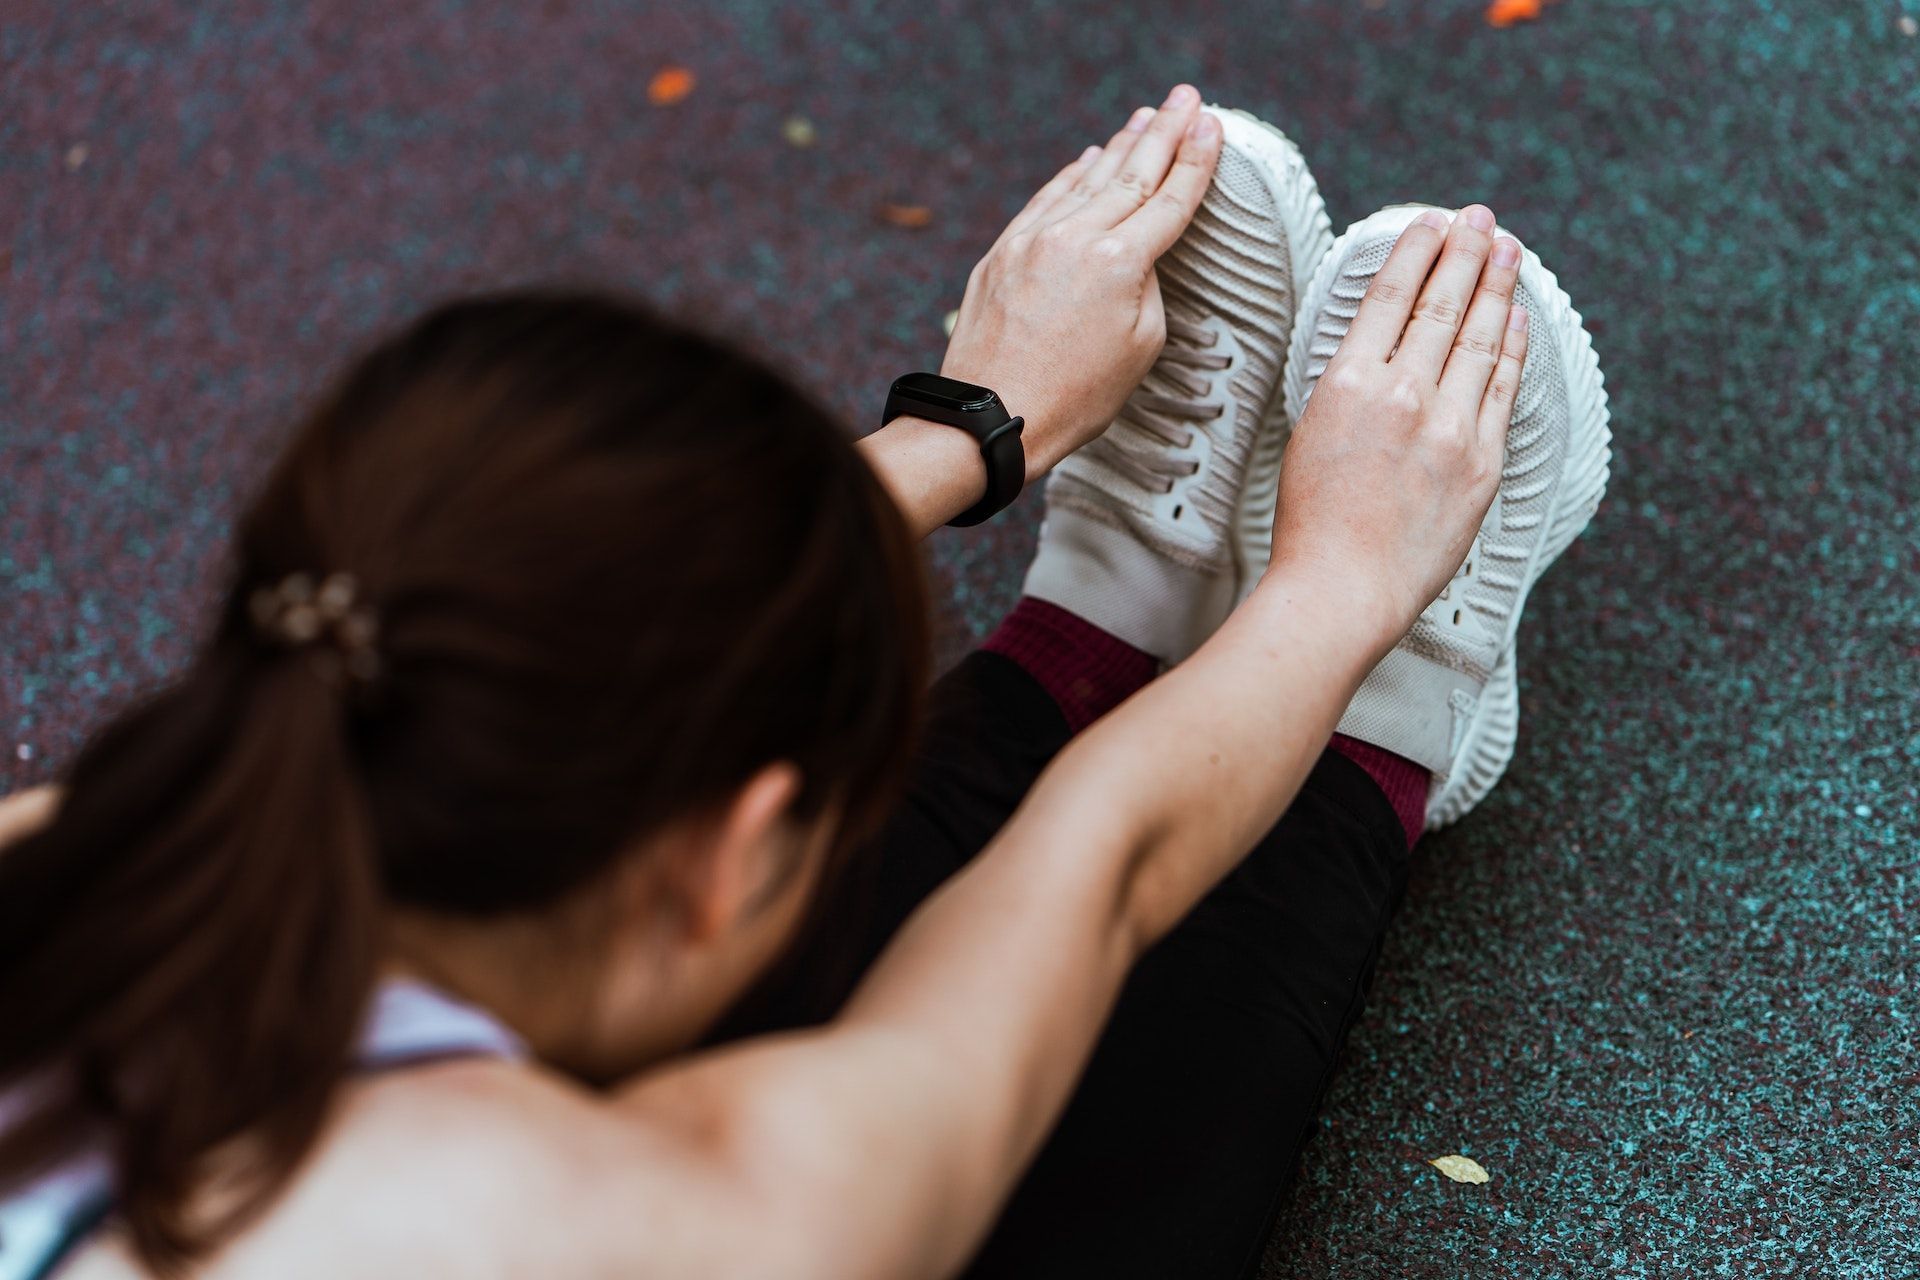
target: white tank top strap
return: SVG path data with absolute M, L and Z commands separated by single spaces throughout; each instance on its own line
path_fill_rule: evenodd
M 356 1070 L 372 1072 L 452 1057 L 492 1057 L 518 1060 L 527 1057 L 526 1047 L 519 1037 L 491 1014 L 415 979 L 395 978 L 384 981 L 377 990 L 361 1034 L 356 1057 Z
M 42 1280 L 112 1213 L 113 1170 L 102 1143 L 86 1143 L 66 1159 L 0 1197 L 0 1280 Z M 384 980 L 375 992 L 358 1039 L 354 1071 L 372 1073 L 455 1058 L 486 1057 L 520 1060 L 528 1056 L 524 1042 L 494 1016 L 417 980 L 398 978 Z M 0 1131 L 4 1131 L 24 1110 L 32 1096 L 27 1085 L 0 1095 Z

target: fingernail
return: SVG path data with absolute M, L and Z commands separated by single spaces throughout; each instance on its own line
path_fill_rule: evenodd
M 1100 145 L 1089 145 L 1083 152 L 1080 157 L 1081 160 L 1087 160 L 1097 155 L 1101 150 Z
M 1152 107 L 1143 107 L 1137 109 L 1130 118 L 1126 126 L 1127 131 L 1143 132 L 1156 113 Z
M 1521 330 L 1526 328 L 1529 318 L 1527 309 L 1523 306 L 1516 305 L 1511 308 L 1507 327 L 1511 330 Z
M 1189 105 L 1198 99 L 1197 91 L 1189 85 L 1182 84 L 1174 87 L 1166 101 L 1166 105 L 1172 107 L 1179 107 Z
M 1446 215 L 1438 209 L 1427 209 L 1417 220 L 1420 224 L 1434 229 L 1443 231 L 1447 229 L 1449 221 Z
M 1493 265 L 1504 268 L 1513 266 L 1519 261 L 1520 253 L 1517 243 L 1511 239 L 1504 237 L 1496 241 L 1490 255 Z
M 1220 133 L 1220 123 L 1211 113 L 1200 112 L 1189 126 L 1190 135 L 1197 140 L 1210 140 Z
M 1476 204 L 1469 207 L 1463 211 L 1463 215 L 1470 226 L 1481 231 L 1490 231 L 1495 224 L 1494 214 L 1486 206 Z

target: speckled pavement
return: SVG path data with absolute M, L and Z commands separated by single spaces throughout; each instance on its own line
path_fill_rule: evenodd
M 1373 996 L 1268 1259 L 1271 1277 L 1716 1276 L 1910 1277 L 1920 1273 L 1920 525 L 1920 42 L 1897 0 L 1557 0 L 1535 21 L 1496 31 L 1477 0 L 1223 0 L 1191 5 L 886 3 L 649 5 L 628 0 L 86 4 L 6 0 L 0 28 L 0 787 L 50 777 L 101 713 L 180 664 L 204 615 L 225 524 L 304 398 L 368 335 L 454 289 L 557 277 L 622 283 L 774 354 L 865 430 L 892 375 L 934 363 L 970 262 L 1049 172 L 1181 77 L 1288 130 L 1316 168 L 1337 227 L 1393 200 L 1486 201 L 1548 261 L 1591 323 L 1615 407 L 1615 481 L 1598 521 L 1535 592 L 1523 638 L 1524 734 L 1508 780 L 1468 822 L 1425 846 Z M 934 540 L 949 657 L 1012 601 L 1039 514 L 1034 500 L 991 526 Z M 1460 1151 L 1488 1168 L 1484 1187 L 1446 1182 L 1424 1160 Z M 694 72 L 685 100 L 656 106 L 648 85 L 668 65 Z M 882 205 L 925 206 L 929 225 L 903 228 L 879 215 Z

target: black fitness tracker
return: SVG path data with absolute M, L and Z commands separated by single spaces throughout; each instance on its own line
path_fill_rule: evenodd
M 954 527 L 976 526 L 1012 503 L 1022 491 L 1025 475 L 1025 455 L 1021 435 L 1025 420 L 1009 414 L 993 390 L 931 373 L 921 372 L 904 375 L 892 383 L 884 410 L 882 426 L 900 416 L 911 416 L 965 430 L 977 440 L 988 477 L 986 493 L 981 500 L 948 523 Z

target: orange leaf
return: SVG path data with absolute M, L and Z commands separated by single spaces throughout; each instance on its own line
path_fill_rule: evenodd
M 695 86 L 696 78 L 692 70 L 679 66 L 668 66 L 657 72 L 650 81 L 648 88 L 648 99 L 655 105 L 672 105 L 680 102 L 690 95 Z
M 1520 21 L 1536 19 L 1541 15 L 1542 0 L 1492 0 L 1485 14 L 1487 23 L 1497 28 L 1509 27 Z
M 881 218 L 894 226 L 911 229 L 918 229 L 926 227 L 931 224 L 933 217 L 932 210 L 926 206 L 886 203 L 881 206 L 879 212 Z

